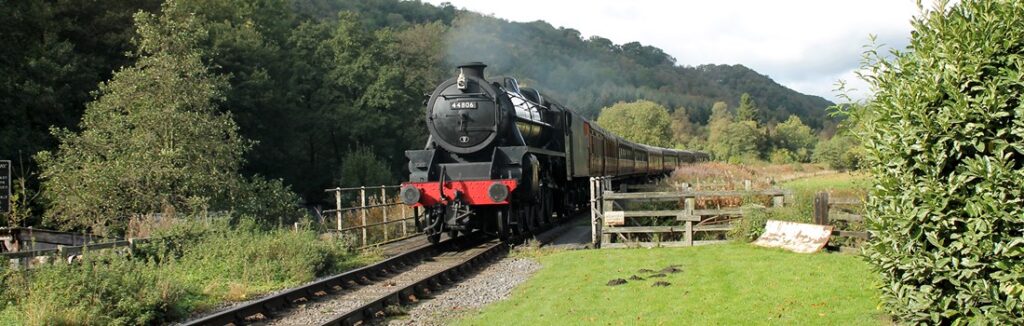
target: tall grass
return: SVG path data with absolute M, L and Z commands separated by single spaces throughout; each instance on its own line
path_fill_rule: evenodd
M 297 285 L 363 264 L 372 258 L 360 256 L 343 243 L 331 237 L 322 237 L 312 230 L 263 230 L 252 221 L 243 221 L 240 225 L 230 226 L 225 222 L 215 222 L 208 226 L 197 223 L 179 223 L 168 229 L 154 232 L 155 241 L 137 247 L 132 251 L 87 252 L 82 261 L 74 263 L 54 263 L 27 271 L 3 271 L 4 286 L 0 293 L 1 324 L 53 325 L 58 324 L 106 325 L 155 324 L 182 319 L 192 312 L 207 310 L 226 302 L 245 300 L 272 291 Z
M 753 241 L 764 231 L 764 226 L 767 220 L 777 220 L 804 223 L 809 223 L 813 222 L 814 206 L 814 199 L 817 193 L 822 191 L 829 192 L 832 197 L 848 197 L 863 198 L 867 190 L 867 177 L 864 175 L 844 173 L 838 173 L 795 180 L 783 183 L 778 186 L 793 192 L 788 198 L 785 207 L 776 208 L 746 207 L 744 211 L 744 219 L 733 225 L 733 229 L 729 233 L 729 237 L 736 240 Z M 838 229 L 849 230 L 863 230 L 863 223 L 855 223 L 837 222 Z

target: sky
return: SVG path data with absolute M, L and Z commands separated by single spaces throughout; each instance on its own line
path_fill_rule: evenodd
M 853 1 L 807 0 L 746 1 L 730 0 L 679 1 L 619 0 L 521 0 L 512 2 L 488 0 L 426 0 L 434 4 L 449 2 L 458 7 L 517 22 L 545 21 L 556 27 L 572 28 L 581 32 L 585 38 L 595 35 L 607 38 L 618 44 L 636 41 L 661 48 L 676 59 L 679 65 L 695 66 L 703 64 L 742 64 L 770 77 L 777 82 L 797 91 L 839 101 L 834 90 L 837 80 L 844 80 L 855 91 L 848 93 L 858 100 L 870 96 L 869 86 L 854 75 L 860 64 L 864 46 L 870 42 L 869 35 L 877 36 L 876 42 L 886 47 L 902 49 L 909 43 L 911 19 L 920 13 L 914 0 L 863 0 Z

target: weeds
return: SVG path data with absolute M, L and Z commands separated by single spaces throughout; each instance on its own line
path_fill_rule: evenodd
M 155 324 L 178 320 L 193 312 L 205 310 L 227 301 L 246 300 L 274 290 L 296 286 L 323 276 L 343 271 L 363 264 L 372 258 L 359 255 L 342 242 L 330 237 L 321 239 L 313 230 L 264 230 L 253 221 L 243 221 L 239 225 L 229 226 L 227 222 L 216 222 L 206 225 L 191 222 L 179 223 L 164 229 L 153 231 L 154 241 L 137 247 L 131 252 L 89 252 L 79 264 L 54 263 L 27 271 L 0 271 L 4 285 L 0 291 L 0 323 L 19 323 L 31 325 L 71 324 L 100 325 Z

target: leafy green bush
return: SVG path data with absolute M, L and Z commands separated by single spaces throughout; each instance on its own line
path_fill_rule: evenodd
M 239 186 L 232 190 L 230 205 L 231 209 L 239 216 L 257 219 L 264 225 L 273 225 L 277 226 L 290 225 L 305 216 L 305 212 L 299 207 L 300 197 L 279 179 L 266 179 L 260 176 L 256 176 L 241 182 Z
M 743 218 L 736 222 L 727 234 L 728 239 L 747 242 L 755 240 L 764 232 L 764 228 L 767 220 L 792 221 L 790 222 L 810 223 L 813 215 L 813 205 L 814 191 L 797 191 L 792 196 L 793 202 L 787 202 L 786 206 L 782 207 L 770 207 L 748 206 L 744 207 L 744 213 Z
M 794 163 L 796 160 L 793 153 L 788 150 L 789 149 L 781 148 L 775 150 L 771 153 L 769 158 L 771 163 L 776 164 L 787 164 Z
M 874 235 L 864 253 L 884 279 L 882 291 L 886 309 L 902 322 L 920 324 L 1024 324 L 1024 173 L 1024 19 L 1024 2 L 966 0 L 948 7 L 943 3 L 913 21 L 914 30 L 908 51 L 893 53 L 891 60 L 869 55 L 867 80 L 877 91 L 874 99 L 851 111 L 866 124 L 862 136 L 870 168 L 876 180 L 867 207 L 868 224 Z

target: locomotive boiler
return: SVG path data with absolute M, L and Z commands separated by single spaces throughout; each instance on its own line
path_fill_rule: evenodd
M 611 176 L 619 178 L 646 178 L 668 173 L 679 165 L 708 159 L 705 153 L 665 149 L 630 142 L 604 130 L 535 89 L 520 86 L 516 79 L 508 77 L 485 79 L 483 63 L 473 62 L 459 66 L 456 75 L 438 85 L 427 101 L 425 121 L 430 135 L 424 150 L 407 150 L 409 181 L 402 184 L 400 195 L 403 202 L 422 211 L 416 222 L 431 242 L 437 242 L 445 232 L 451 237 L 479 230 L 504 238 L 530 232 L 585 205 L 589 176 Z

